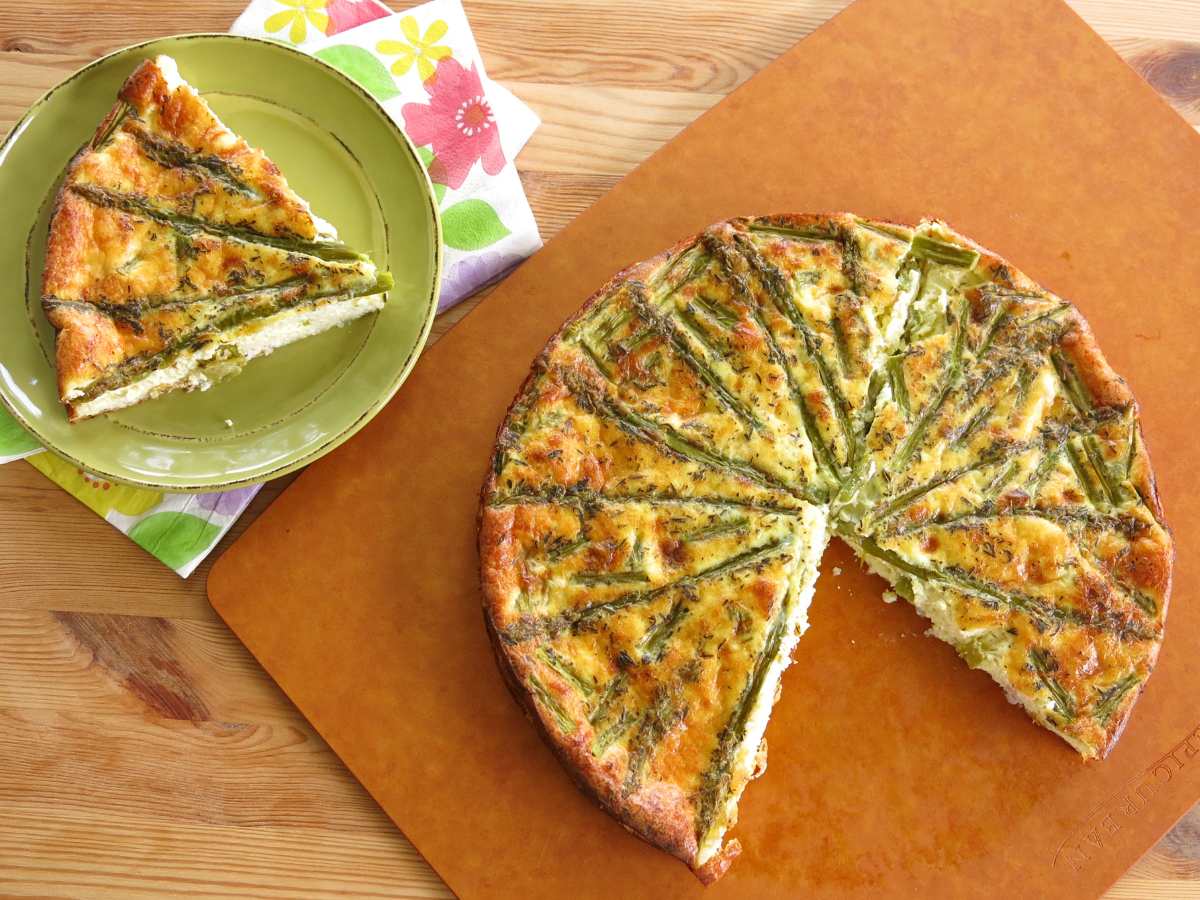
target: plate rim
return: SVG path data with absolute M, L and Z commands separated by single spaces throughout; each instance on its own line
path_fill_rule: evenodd
M 220 492 L 262 484 L 310 465 L 348 440 L 369 423 L 388 403 L 407 379 L 425 347 L 436 315 L 443 271 L 443 234 L 441 216 L 431 180 L 410 138 L 372 95 L 348 76 L 319 58 L 282 42 L 257 37 L 217 32 L 187 32 L 157 37 L 118 48 L 96 58 L 53 85 L 37 98 L 16 121 L 0 145 L 0 166 L 5 161 L 11 147 L 20 139 L 26 125 L 59 90 L 113 57 L 167 41 L 221 39 L 265 45 L 311 63 L 344 83 L 377 112 L 402 145 L 420 175 L 424 198 L 431 214 L 433 230 L 433 274 L 422 325 L 410 351 L 391 382 L 354 421 L 318 446 L 264 473 L 243 478 L 197 483 L 193 476 L 187 484 L 166 484 L 90 465 L 44 438 L 10 401 L 6 387 L 0 379 L 0 403 L 16 422 L 44 448 L 85 470 L 117 483 L 164 492 L 186 494 Z

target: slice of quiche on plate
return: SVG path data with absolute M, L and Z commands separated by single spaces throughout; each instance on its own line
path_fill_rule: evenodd
M 116 51 L 71 75 L 31 106 L 0 145 L 0 191 L 6 210 L 0 225 L 0 265 L 12 276 L 0 303 L 0 402 L 40 444 L 100 478 L 169 491 L 212 491 L 259 483 L 314 461 L 364 427 L 407 379 L 425 343 L 435 315 L 442 257 L 438 204 L 417 150 L 375 98 L 345 74 L 312 56 L 279 43 L 229 35 L 190 35 L 159 39 Z
M 59 395 L 72 422 L 137 404 L 170 391 L 204 389 L 239 370 L 251 359 L 381 309 L 393 279 L 367 258 L 338 241 L 334 227 L 316 216 L 265 154 L 225 127 L 195 90 L 183 81 L 172 58 L 162 55 L 142 62 L 121 88 L 117 102 L 86 147 L 71 161 L 50 223 L 41 298 L 48 319 L 55 329 Z

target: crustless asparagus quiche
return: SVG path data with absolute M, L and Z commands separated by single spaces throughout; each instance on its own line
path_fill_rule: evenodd
M 1133 397 L 1105 361 L 1079 311 L 938 221 L 909 227 L 839 214 L 777 216 L 728 221 L 614 277 L 545 347 L 500 429 L 481 505 L 480 549 L 486 618 L 502 671 L 574 778 L 632 831 L 683 860 L 706 883 L 721 876 L 741 847 L 727 838 L 745 785 L 765 768 L 767 719 L 800 636 L 824 545 L 835 533 L 931 622 L 931 634 L 953 645 L 967 665 L 985 670 L 1031 717 L 1087 758 L 1103 757 L 1116 741 L 1153 667 L 1162 638 L 1173 558 Z
M 269 159 L 223 125 L 200 96 L 179 75 L 173 59 L 163 56 L 142 63 L 119 91 L 117 104 L 67 169 L 49 229 L 42 289 L 44 312 L 55 329 L 59 395 L 73 421 L 136 404 L 168 391 L 202 389 L 242 368 L 245 361 L 382 308 L 392 278 L 337 240 L 334 228 L 313 214 Z

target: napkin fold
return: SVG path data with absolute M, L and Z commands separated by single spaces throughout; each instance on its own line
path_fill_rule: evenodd
M 540 236 L 513 161 L 540 123 L 536 114 L 506 89 L 488 79 L 460 0 L 434 0 L 397 15 L 377 0 L 253 0 L 232 26 L 231 33 L 283 41 L 311 54 L 348 75 L 372 95 L 413 142 L 432 181 L 443 221 L 444 265 L 439 311 L 447 309 L 486 283 L 497 278 L 541 246 Z M 173 494 L 108 482 L 46 450 L 0 406 L 0 464 L 23 459 L 183 577 L 189 576 L 246 508 L 261 486 L 204 494 Z

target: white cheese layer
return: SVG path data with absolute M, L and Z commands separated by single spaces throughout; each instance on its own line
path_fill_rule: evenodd
M 385 296 L 381 294 L 328 302 L 314 308 L 288 309 L 255 322 L 248 323 L 197 350 L 183 353 L 169 364 L 129 384 L 101 394 L 89 401 L 74 405 L 78 417 L 88 417 L 130 406 L 173 390 L 206 390 L 224 375 L 240 367 L 241 363 L 270 353 L 283 346 L 341 325 L 382 308 Z M 224 355 L 232 355 L 237 362 L 224 363 L 218 358 Z
M 736 824 L 738 803 L 746 786 L 754 776 L 758 757 L 772 708 L 779 694 L 783 673 L 792 662 L 792 655 L 799 639 L 808 626 L 807 612 L 815 589 L 819 563 L 827 543 L 827 521 L 829 516 L 828 507 L 806 506 L 797 528 L 796 545 L 802 558 L 794 567 L 788 591 L 788 619 L 778 653 L 772 659 L 747 720 L 743 741 L 735 752 L 730 779 L 731 789 L 707 834 L 703 838 L 698 849 L 697 864 L 702 865 L 721 849 L 725 832 Z

